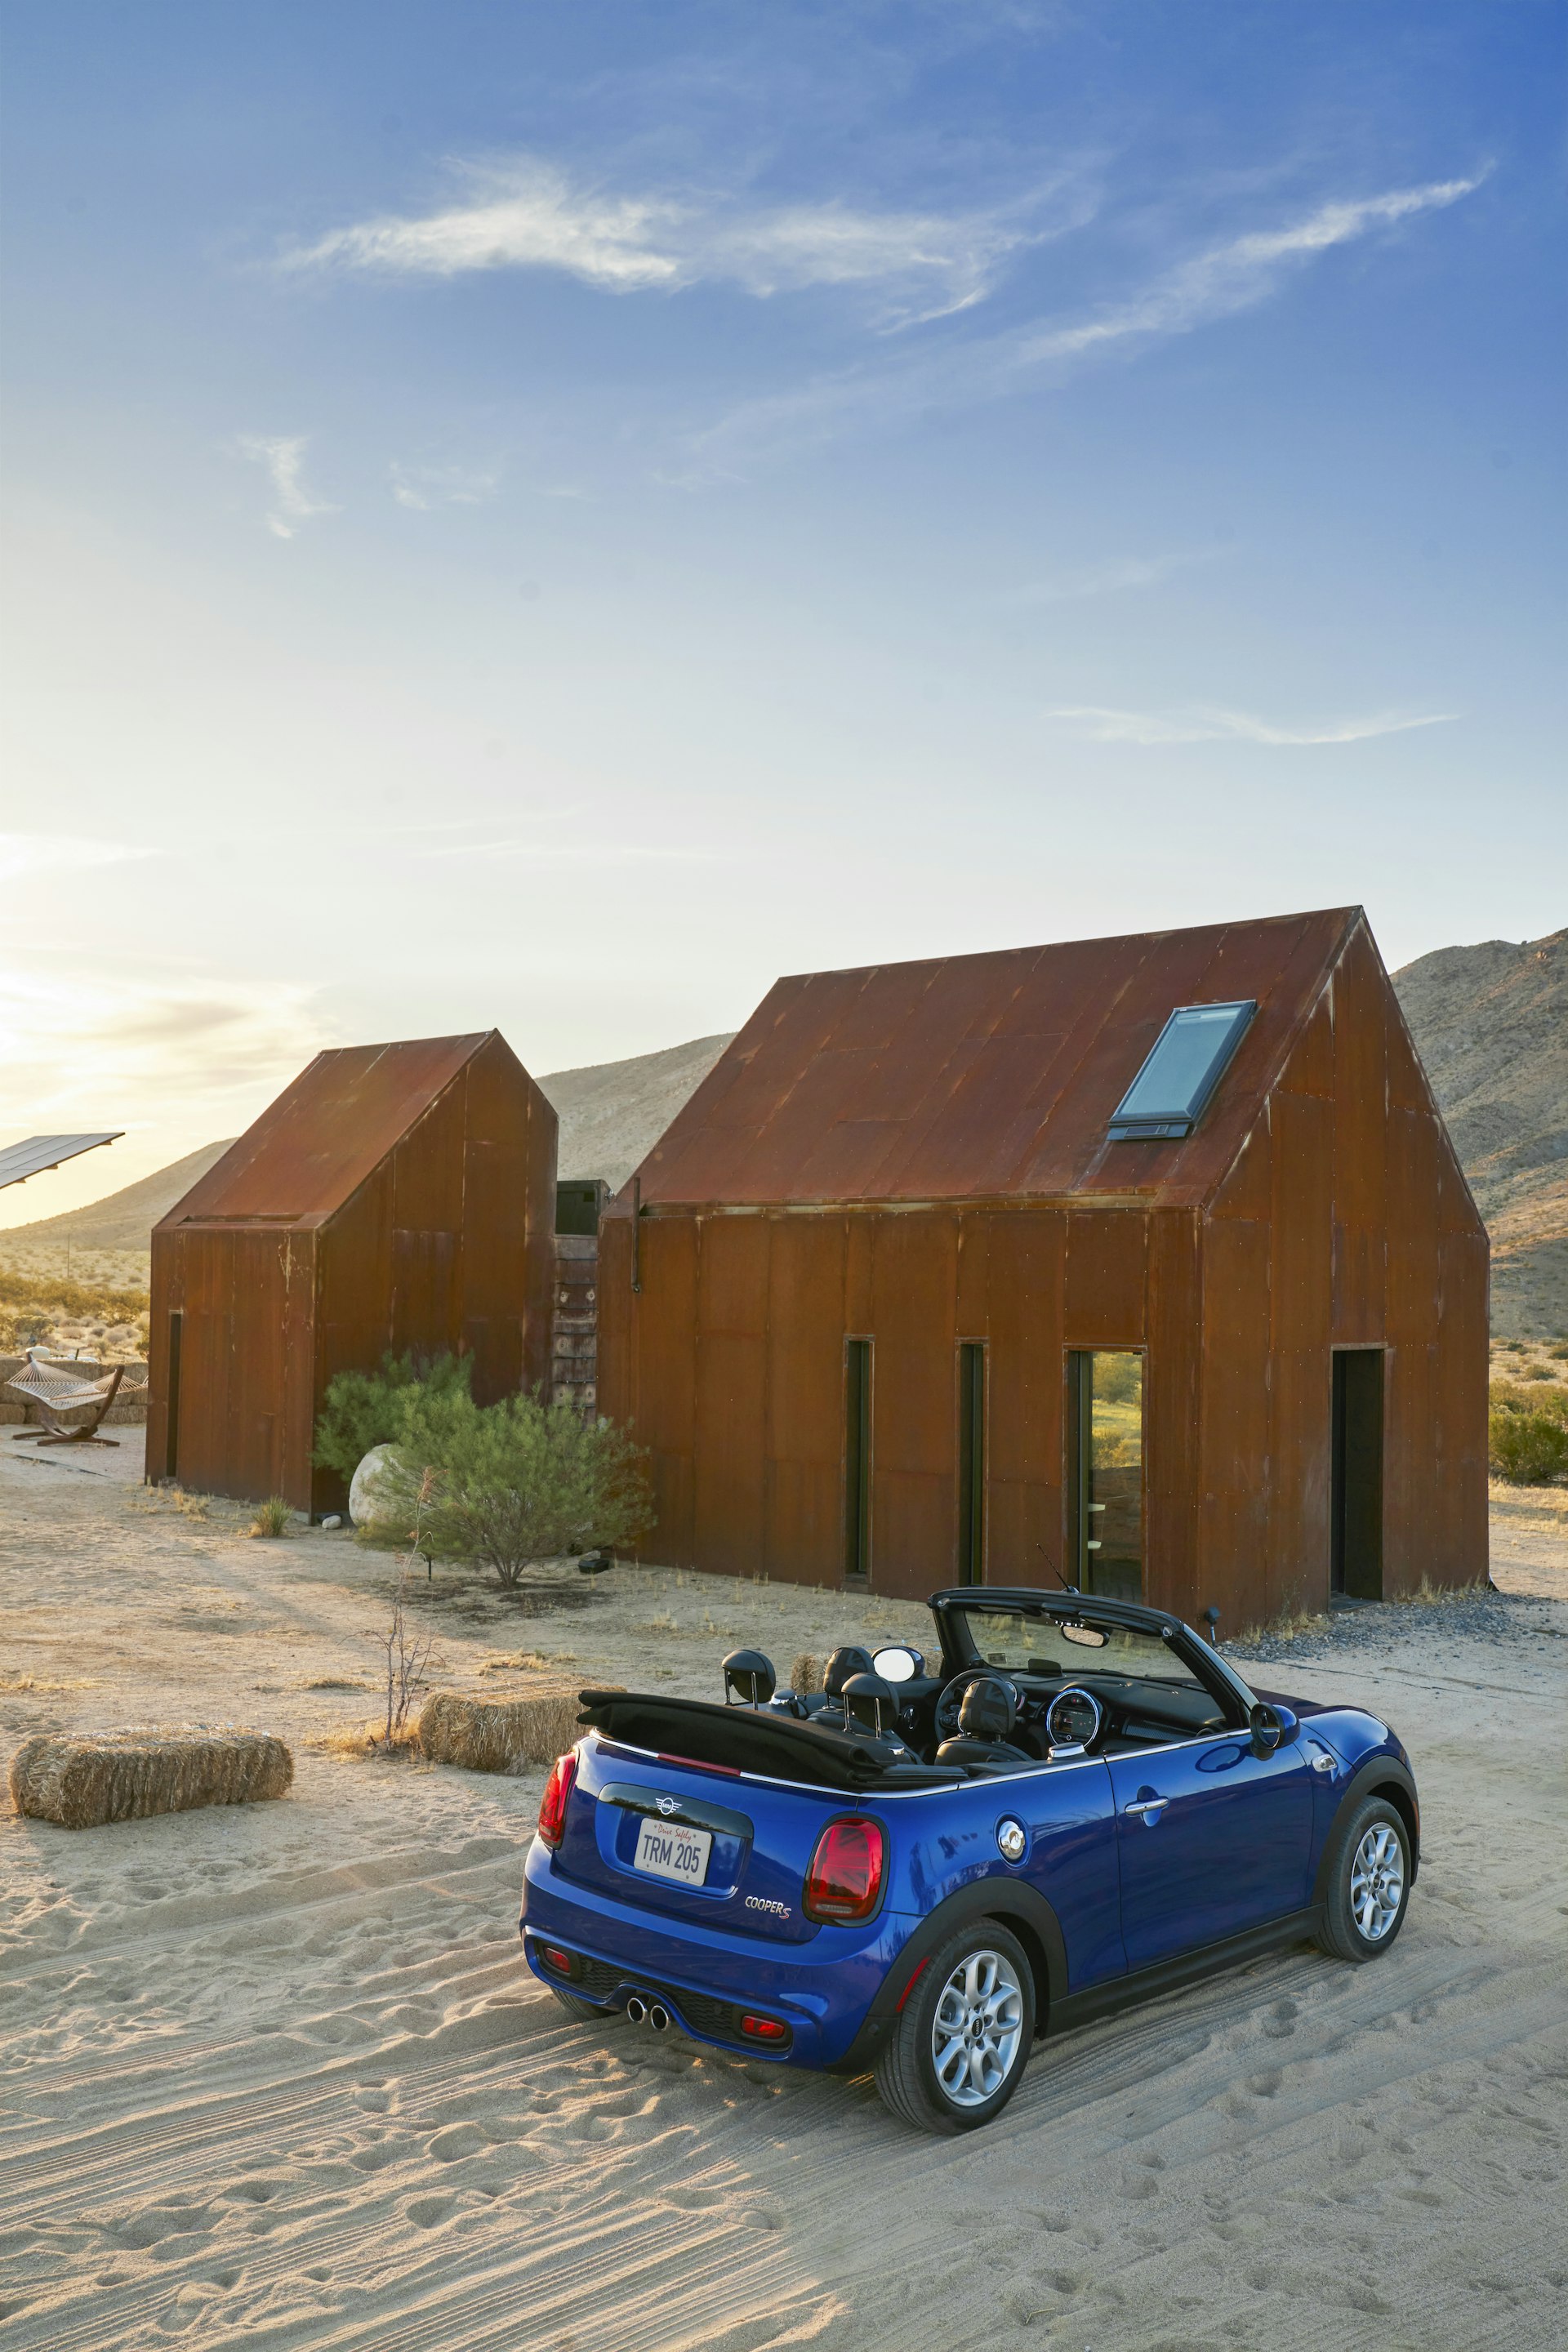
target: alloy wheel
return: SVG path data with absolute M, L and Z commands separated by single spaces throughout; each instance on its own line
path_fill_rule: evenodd
M 948 1978 L 936 2004 L 931 2031 L 931 2055 L 936 2082 L 945 2098 L 954 2106 L 970 2109 L 990 2101 L 1008 2079 L 1016 2060 L 1024 2022 L 1024 1998 L 1019 1979 L 1010 1961 L 997 1950 L 983 1949 L 964 1956 Z
M 1350 1878 L 1351 1910 L 1361 1936 L 1369 1943 L 1381 1942 L 1398 1918 L 1405 1890 L 1405 1856 L 1399 1836 L 1387 1821 L 1373 1822 L 1362 1837 L 1352 1862 Z

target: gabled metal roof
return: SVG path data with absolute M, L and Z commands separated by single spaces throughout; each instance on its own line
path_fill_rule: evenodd
M 346 1202 L 495 1032 L 467 1035 L 331 1050 L 320 1054 L 159 1223 L 163 1231 L 194 1221 L 318 1224 Z
M 1019 1197 L 1133 1196 L 1158 1205 L 1204 1201 L 1227 1171 L 1292 1043 L 1363 915 L 1345 909 L 781 979 L 639 1168 L 643 1203 L 768 1205 Z M 1171 1013 L 1177 1006 L 1251 998 L 1258 1009 L 1193 1135 L 1178 1140 L 1111 1141 L 1107 1125 Z

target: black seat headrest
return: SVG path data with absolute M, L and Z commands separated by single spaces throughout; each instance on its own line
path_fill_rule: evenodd
M 847 1645 L 836 1649 L 827 1659 L 824 1677 L 824 1689 L 829 1698 L 837 1700 L 842 1697 L 845 1684 L 850 1677 L 873 1671 L 869 1653 L 862 1647 Z
M 997 1679 L 983 1676 L 970 1683 L 964 1692 L 959 1710 L 958 1721 L 961 1733 L 973 1739 L 1003 1742 L 1009 1740 L 1016 1717 L 1016 1696 L 1012 1685 Z
M 722 1662 L 726 1705 L 733 1698 L 754 1705 L 764 1704 L 773 1696 L 776 1685 L 776 1675 L 772 1664 L 764 1654 L 756 1650 L 741 1650 L 728 1655 Z
M 842 1700 L 847 1722 L 878 1737 L 896 1725 L 898 1696 L 894 1685 L 869 1670 L 853 1675 L 843 1686 Z

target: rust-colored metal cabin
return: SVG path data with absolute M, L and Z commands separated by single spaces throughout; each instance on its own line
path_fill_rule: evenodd
M 153 1231 L 146 1475 L 247 1500 L 280 1495 L 297 1508 L 319 1513 L 344 1507 L 342 1480 L 311 1465 L 314 1428 L 329 1380 L 342 1369 L 375 1370 L 386 1350 L 470 1351 L 475 1397 L 485 1403 L 550 1377 L 557 1119 L 553 1108 L 497 1031 L 477 1034 L 322 1052 Z
M 648 1550 L 665 1562 L 917 1596 L 951 1582 L 1082 1583 L 1237 1627 L 1343 1592 L 1367 1598 L 1479 1578 L 1486 1570 L 1488 1242 L 1363 914 L 1352 909 L 787 979 L 778 982 L 608 1212 L 601 1230 L 599 1404 L 651 1447 L 659 1520 Z M 1110 1126 L 1174 1009 L 1251 1004 L 1238 1044 L 1190 1132 L 1113 1140 Z

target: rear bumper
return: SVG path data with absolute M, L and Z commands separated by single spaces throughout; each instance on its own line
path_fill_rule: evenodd
M 766 1944 L 753 1937 L 684 1923 L 677 1927 L 563 1877 L 548 1848 L 535 1839 L 525 1869 L 520 1930 L 528 1964 L 542 1983 L 563 1985 L 608 2010 L 622 2008 L 632 1992 L 665 2000 L 691 2038 L 782 2063 L 822 2070 L 838 2063 L 855 2040 L 879 1988 L 919 1921 L 903 1914 L 884 1912 L 861 1930 L 824 1927 L 805 1945 Z M 783 2053 L 740 2036 L 726 2011 L 752 2006 L 789 2025 L 792 2045 Z M 538 1948 L 551 1940 L 592 1964 L 583 1979 L 571 1982 L 543 1963 Z

